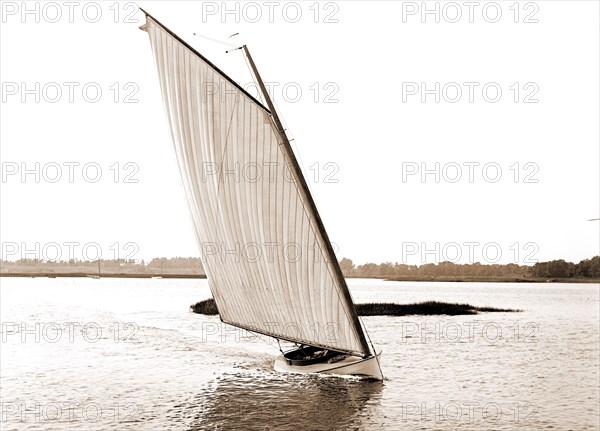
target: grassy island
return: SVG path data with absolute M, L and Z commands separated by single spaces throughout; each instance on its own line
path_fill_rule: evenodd
M 522 310 L 494 308 L 495 307 L 477 307 L 467 304 L 449 303 L 434 301 L 428 301 L 419 303 L 407 304 L 377 303 L 355 304 L 359 316 L 377 316 L 381 315 L 394 316 L 419 315 L 473 315 L 482 312 L 518 312 Z M 213 298 L 201 301 L 191 306 L 190 309 L 195 313 L 209 315 L 218 315 L 218 310 Z

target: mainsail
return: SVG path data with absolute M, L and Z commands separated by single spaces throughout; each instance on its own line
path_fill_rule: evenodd
M 148 32 L 160 80 L 161 91 L 186 195 L 209 284 L 223 322 L 255 332 L 294 342 L 327 348 L 362 356 L 369 355 L 370 351 L 344 279 L 305 182 L 287 140 L 278 128 L 270 111 L 200 54 L 146 12 L 146 23 L 142 28 Z

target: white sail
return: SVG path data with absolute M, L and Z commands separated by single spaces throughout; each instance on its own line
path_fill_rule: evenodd
M 287 340 L 362 355 L 370 353 L 346 286 L 326 238 L 303 189 L 298 183 L 298 172 L 288 166 L 293 162 L 278 133 L 269 110 L 251 96 L 203 57 L 152 17 L 147 16 L 146 26 L 158 70 L 163 98 L 179 168 L 209 284 L 223 321 L 245 329 Z

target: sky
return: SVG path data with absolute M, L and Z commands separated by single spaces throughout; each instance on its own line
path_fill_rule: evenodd
M 148 35 L 137 28 L 145 22 L 142 7 L 203 54 L 253 94 L 258 95 L 240 50 L 225 54 L 226 44 L 247 44 L 286 125 L 337 256 L 351 258 L 355 263 L 392 262 L 419 264 L 443 261 L 526 264 L 557 259 L 577 262 L 600 253 L 600 222 L 587 220 L 600 217 L 599 91 L 599 3 L 593 1 L 481 2 L 375 2 L 371 1 L 303 2 L 115 2 L 0 2 L 0 78 L 2 85 L 0 112 L 0 238 L 3 258 L 80 259 L 149 258 L 199 255 L 170 139 Z

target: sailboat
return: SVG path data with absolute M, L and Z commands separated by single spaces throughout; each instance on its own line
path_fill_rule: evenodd
M 101 275 L 100 260 L 100 259 L 97 260 L 98 268 L 98 274 L 96 275 L 92 274 L 88 274 L 87 277 L 96 279 L 100 279 Z
M 160 259 L 160 275 L 155 275 L 150 278 L 154 279 L 162 279 L 163 277 L 163 259 Z
M 380 354 L 367 339 L 368 335 L 361 323 L 324 226 L 283 126 L 247 47 L 241 46 L 266 106 L 160 22 L 142 9 L 146 16 L 146 23 L 139 28 L 148 33 L 159 78 L 164 105 L 181 177 L 210 289 L 224 323 L 295 344 L 294 348 L 285 352 L 273 362 L 275 370 L 285 372 L 352 375 L 381 380 Z

